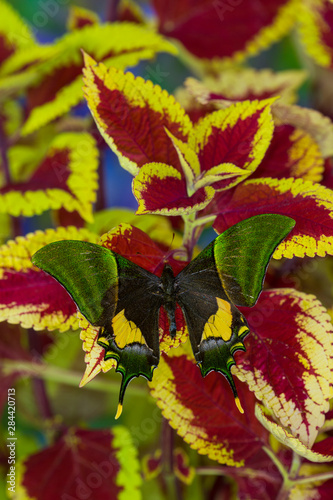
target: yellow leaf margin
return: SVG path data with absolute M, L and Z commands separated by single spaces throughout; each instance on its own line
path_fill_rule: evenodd
M 4 271 L 9 270 L 12 272 L 25 272 L 31 269 L 42 272 L 34 266 L 31 261 L 31 256 L 38 250 L 47 244 L 55 241 L 64 240 L 81 240 L 98 243 L 99 237 L 85 229 L 78 229 L 72 226 L 66 228 L 62 227 L 55 230 L 51 229 L 44 231 L 37 231 L 26 236 L 20 236 L 15 239 L 8 242 L 0 247 L 0 279 L 3 279 Z M 14 304 L 12 308 L 7 305 L 4 306 L 0 304 L 0 321 L 6 320 L 10 323 L 19 324 L 26 328 L 33 328 L 36 330 L 41 330 L 45 329 L 52 330 L 58 329 L 64 331 L 71 329 L 78 329 L 79 323 L 76 314 L 66 319 L 61 311 L 48 315 L 42 313 L 48 308 L 48 304 L 41 302 L 39 306 L 34 307 L 33 311 L 29 310 L 26 306 L 21 306 Z
M 91 135 L 87 133 L 63 133 L 55 137 L 49 148 L 47 156 L 52 155 L 56 150 L 69 149 L 69 164 L 65 167 L 71 172 L 66 182 L 70 192 L 60 188 L 41 189 L 34 191 L 30 191 L 22 192 L 13 190 L 1 195 L 0 196 L 0 212 L 16 216 L 22 215 L 27 216 L 33 216 L 49 209 L 60 209 L 62 207 L 71 212 L 77 210 L 80 215 L 87 221 L 92 221 L 92 212 L 93 204 L 96 199 L 96 193 L 98 186 L 97 178 L 98 160 L 98 150 L 96 146 L 95 141 Z M 59 174 L 61 177 L 61 170 Z

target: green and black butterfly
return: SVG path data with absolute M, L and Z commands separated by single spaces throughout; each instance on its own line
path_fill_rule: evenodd
M 100 327 L 98 342 L 105 350 L 105 359 L 114 358 L 117 362 L 117 371 L 123 375 L 116 418 L 120 415 L 126 387 L 132 378 L 141 375 L 152 381 L 153 371 L 159 362 L 159 313 L 162 306 L 166 310 L 171 338 L 176 335 L 175 311 L 177 302 L 184 315 L 194 356 L 203 376 L 214 370 L 222 373 L 227 379 L 233 391 L 237 406 L 242 411 L 230 369 L 235 364 L 234 353 L 238 350 L 246 350 L 242 340 L 249 332 L 247 322 L 236 306 L 252 307 L 256 302 L 262 289 L 267 266 L 271 256 L 277 246 L 288 234 L 295 225 L 294 220 L 283 215 L 263 214 L 242 221 L 222 233 L 176 276 L 166 263 L 160 278 L 105 247 L 88 242 L 67 240 L 50 243 L 34 254 L 32 262 L 57 280 L 67 290 L 80 311 L 93 326 Z

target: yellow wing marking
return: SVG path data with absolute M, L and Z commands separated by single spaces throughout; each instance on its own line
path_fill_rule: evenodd
M 240 337 L 244 334 L 248 333 L 249 331 L 249 329 L 247 325 L 243 325 L 245 326 L 241 326 L 238 331 L 238 336 Z
M 117 345 L 121 349 L 127 345 L 136 342 L 142 344 L 146 344 L 145 340 L 140 329 L 136 326 L 134 322 L 128 320 L 125 316 L 125 310 L 122 310 L 113 318 L 112 323 L 114 334 L 114 339 Z
M 222 338 L 225 342 L 230 340 L 232 334 L 232 330 L 231 326 L 232 322 L 232 318 L 231 307 L 230 303 L 219 298 L 216 298 L 218 306 L 218 310 L 215 314 L 211 315 L 205 325 L 203 333 L 203 338 L 216 337 Z

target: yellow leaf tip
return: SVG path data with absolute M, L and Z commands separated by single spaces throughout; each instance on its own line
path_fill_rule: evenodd
M 81 50 L 84 59 L 84 63 L 86 67 L 91 66 L 95 66 L 97 63 L 91 56 L 82 49 Z
M 122 413 L 123 405 L 120 403 L 119 403 L 117 408 L 117 412 L 115 417 L 116 421 L 120 416 Z
M 240 412 L 240 413 L 244 414 L 244 411 L 241 405 L 239 397 L 235 397 L 235 403 L 237 407 Z

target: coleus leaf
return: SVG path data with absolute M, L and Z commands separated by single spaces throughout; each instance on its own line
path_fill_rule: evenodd
M 6 320 L 10 323 L 17 323 L 26 328 L 33 328 L 37 330 L 47 329 L 52 330 L 57 329 L 64 331 L 78 328 L 78 323 L 75 304 L 62 287 L 54 280 L 32 265 L 31 256 L 39 249 L 50 242 L 67 239 L 80 239 L 97 243 L 98 236 L 84 229 L 79 230 L 73 227 L 68 227 L 55 230 L 39 231 L 30 234 L 24 237 L 20 236 L 15 241 L 11 241 L 0 247 L 0 321 Z
M 172 96 L 158 86 L 149 81 L 145 81 L 140 77 L 135 78 L 133 74 L 124 72 L 115 68 L 107 69 L 104 64 L 98 64 L 89 56 L 85 54 L 84 85 L 84 93 L 91 112 L 102 135 L 110 147 L 118 156 L 121 166 L 134 175 L 138 173 L 140 167 L 146 163 L 155 162 L 167 162 L 175 168 L 181 169 L 177 153 L 165 131 L 165 128 L 180 139 L 186 139 L 192 127 L 191 122 L 185 112 Z
M 16 216 L 21 215 L 30 216 L 41 213 L 46 210 L 64 208 L 69 211 L 77 211 L 86 220 L 92 220 L 92 206 L 96 196 L 97 186 L 98 152 L 93 137 L 86 133 L 63 133 L 56 136 L 50 145 L 47 154 L 39 166 L 26 182 L 6 185 L 0 189 L 1 212 Z
M 314 109 L 301 107 L 294 104 L 292 105 L 286 105 L 278 101 L 274 103 L 273 116 L 280 123 L 290 125 L 302 130 L 311 136 L 318 145 L 321 153 L 324 158 L 327 158 L 333 155 L 333 123 L 331 119 L 318 111 Z
M 275 126 L 272 140 L 262 161 L 256 171 L 252 174 L 252 178 L 269 177 L 281 179 L 289 177 L 298 178 L 315 182 L 321 182 L 324 170 L 324 159 L 317 144 L 311 136 L 301 129 L 288 124 Z
M 67 26 L 69 31 L 74 31 L 78 29 L 82 29 L 84 26 L 98 24 L 100 20 L 98 14 L 91 10 L 79 6 L 71 5 L 70 8 L 69 14 L 67 22 Z
M 264 290 L 253 310 L 242 310 L 248 322 L 251 333 L 247 342 L 247 353 L 239 356 L 235 373 L 239 379 L 248 383 L 250 390 L 272 410 L 283 426 L 309 448 L 311 448 L 324 421 L 329 404 L 332 370 L 331 356 L 333 327 L 326 310 L 315 297 L 290 289 Z
M 307 51 L 317 64 L 329 68 L 333 68 L 333 37 L 332 33 L 333 23 L 333 10 L 332 3 L 328 0 L 308 0 L 300 5 L 299 25 L 299 29 L 302 41 Z
M 39 500 L 47 498 L 51 500 L 70 500 L 74 498 L 88 498 L 92 495 L 96 498 L 102 498 L 106 500 L 135 499 L 141 498 L 139 489 L 142 481 L 140 475 L 137 454 L 128 431 L 124 427 L 116 426 L 109 430 L 91 430 L 71 428 L 64 432 L 56 443 L 40 451 L 17 463 L 17 480 L 16 491 L 24 498 L 32 498 Z
M 288 104 L 296 101 L 296 91 L 303 82 L 306 74 L 302 71 L 286 71 L 274 72 L 269 69 L 258 70 L 251 68 L 230 68 L 225 70 L 215 77 L 205 77 L 202 82 L 191 77 L 187 78 L 185 82 L 186 89 L 202 104 L 214 103 L 215 106 L 219 108 L 227 106 L 231 101 L 252 100 L 259 99 L 261 100 L 279 96 L 279 101 Z
M 120 0 L 117 10 L 117 17 L 119 21 L 127 21 L 134 22 L 140 24 L 144 24 L 146 21 L 144 14 L 140 6 L 132 0 Z
M 243 340 L 248 331 L 247 323 L 234 305 L 253 306 L 259 296 L 269 259 L 278 244 L 294 225 L 294 221 L 283 216 L 273 215 L 264 215 L 242 222 L 219 236 L 175 277 L 170 265 L 164 264 L 159 277 L 108 248 L 105 241 L 103 246 L 81 241 L 60 241 L 52 243 L 39 250 L 32 258 L 33 263 L 52 276 L 67 289 L 80 311 L 92 326 L 99 327 L 97 344 L 105 348 L 105 359 L 114 359 L 117 363 L 116 371 L 122 373 L 122 380 L 117 418 L 121 411 L 125 389 L 132 378 L 141 375 L 150 380 L 159 361 L 159 338 L 160 308 L 165 309 L 171 338 L 175 338 L 179 329 L 177 318 L 177 303 L 183 311 L 193 351 L 204 377 L 213 369 L 224 374 L 231 386 L 237 404 L 242 412 L 230 369 L 234 362 L 233 356 L 236 350 L 244 348 Z M 100 352 L 93 357 L 100 359 Z M 258 249 L 258 238 L 262 242 Z M 91 372 L 95 373 L 95 362 Z
M 1 64 L 14 53 L 22 48 L 32 47 L 36 44 L 31 31 L 27 24 L 23 21 L 15 10 L 5 0 L 1 0 L 0 5 L 0 64 Z
M 133 181 L 133 193 L 138 202 L 139 207 L 136 214 L 151 214 L 174 215 L 187 214 L 199 211 L 206 207 L 214 197 L 215 191 L 213 187 L 209 186 L 200 187 L 192 194 L 187 191 L 186 181 L 178 170 L 171 166 L 161 163 L 148 163 L 140 169 L 140 171 Z
M 273 132 L 274 127 L 270 110 L 273 100 L 259 101 L 246 101 L 212 113 L 193 125 L 183 108 L 167 92 L 156 85 L 114 68 L 107 70 L 103 64 L 98 64 L 86 55 L 85 84 L 84 90 L 89 107 L 101 133 L 110 147 L 117 155 L 122 166 L 135 176 L 132 187 L 139 201 L 139 214 L 145 212 L 176 214 L 179 204 L 179 214 L 192 212 L 202 208 L 209 202 L 213 194 L 211 187 L 218 190 L 226 189 L 242 181 L 256 169 L 268 148 Z M 167 184 L 172 183 L 173 189 L 166 189 Z
M 259 213 L 278 213 L 287 215 L 296 221 L 296 226 L 287 238 L 277 249 L 274 254 L 274 258 L 299 256 L 298 257 L 332 254 L 333 228 L 333 191 L 319 184 L 292 178 L 287 179 L 259 178 L 261 179 L 248 180 L 236 187 L 233 193 L 226 192 L 226 196 L 220 196 L 216 201 L 218 214 L 214 227 L 219 233 L 241 220 Z
M 287 429 L 286 429 L 271 419 L 270 416 L 269 411 L 259 405 L 256 405 L 255 412 L 256 416 L 262 425 L 280 442 L 289 447 L 299 455 L 313 462 L 329 462 L 333 461 L 333 438 L 327 438 L 313 445 L 312 449 L 305 445 L 301 440 L 296 437 Z
M 240 398 L 244 404 L 245 414 L 240 414 L 234 405 L 228 404 L 227 382 L 218 373 L 213 373 L 202 379 L 188 348 L 179 347 L 169 353 L 168 357 L 162 354 L 159 366 L 155 372 L 154 378 L 150 385 L 152 394 L 165 417 L 181 437 L 193 448 L 212 459 L 220 463 L 238 467 L 248 463 L 255 454 L 267 443 L 268 435 L 264 429 L 254 417 L 254 396 L 241 384 L 237 384 Z
M 224 62 L 239 62 L 245 58 L 258 52 L 276 41 L 289 31 L 295 22 L 297 16 L 299 1 L 275 0 L 268 3 L 261 0 L 257 3 L 236 1 L 231 2 L 203 0 L 199 3 L 192 0 L 183 0 L 172 6 L 165 0 L 154 0 L 153 4 L 159 20 L 159 30 L 162 34 L 179 40 L 190 53 L 199 58 L 214 60 L 220 59 Z
M 134 23 L 108 23 L 101 25 L 88 25 L 64 36 L 53 45 L 53 49 L 56 53 L 56 57 L 51 57 L 34 67 L 39 76 L 38 84 L 29 90 L 28 98 L 29 106 L 31 112 L 21 132 L 25 135 L 29 134 L 54 119 L 67 112 L 82 100 L 82 81 L 81 72 L 83 64 L 80 50 L 88 51 L 99 60 L 103 60 L 107 66 L 111 65 L 120 68 L 135 66 L 140 60 L 152 58 L 157 52 L 164 51 L 175 54 L 176 48 L 169 42 L 164 40 L 162 36 Z

